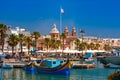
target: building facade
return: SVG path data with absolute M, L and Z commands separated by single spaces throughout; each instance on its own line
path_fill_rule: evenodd
M 17 35 L 22 34 L 26 36 L 30 36 L 30 34 L 31 36 L 30 31 L 27 30 L 22 28 L 17 27 L 14 29 L 10 27 L 9 28 L 6 33 L 7 33 L 8 36 L 12 34 L 13 34 Z M 8 45 L 7 40 L 8 42 L 8 38 L 7 36 L 5 40 L 4 51 L 6 52 L 10 52 L 11 54 L 11 47 Z M 20 44 L 18 42 L 18 44 L 15 48 L 15 52 L 20 52 Z M 27 49 L 25 45 L 23 45 L 23 52 L 26 51 L 27 51 Z

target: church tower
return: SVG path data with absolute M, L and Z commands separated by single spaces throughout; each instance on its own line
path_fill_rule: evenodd
M 77 37 L 76 36 L 76 31 L 75 27 L 72 28 L 72 32 L 71 36 Z
M 64 31 L 64 32 L 67 37 L 69 32 L 67 26 Z

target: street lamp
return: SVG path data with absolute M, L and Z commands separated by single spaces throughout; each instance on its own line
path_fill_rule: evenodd
M 80 32 L 82 40 L 82 44 L 83 42 L 83 36 L 85 32 L 83 32 L 85 31 L 81 29 Z
M 82 56 L 83 54 L 83 36 L 85 32 L 83 32 L 85 31 L 81 29 L 80 32 L 81 37 L 82 41 Z
M 83 36 L 85 32 L 84 32 L 84 30 L 81 29 L 80 31 L 80 35 L 81 35 L 82 43 L 81 44 L 82 44 L 82 60 L 81 60 L 83 64 Z M 81 80 L 83 80 L 83 74 L 82 74 L 82 71 L 81 71 Z M 82 69 L 81 70 L 82 70 Z

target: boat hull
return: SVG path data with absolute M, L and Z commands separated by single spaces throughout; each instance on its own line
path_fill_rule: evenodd
M 11 65 L 2 65 L 2 69 L 12 69 L 14 67 Z
M 104 65 L 105 68 L 117 69 L 120 69 L 120 65 L 117 65 L 109 63 L 109 64 Z
M 101 63 L 106 64 L 111 63 L 116 65 L 120 65 L 120 56 L 113 56 L 111 57 L 106 57 L 101 59 Z
M 49 74 L 62 75 L 69 75 L 70 73 L 70 69 L 68 68 L 66 68 L 61 70 L 55 71 L 53 70 L 49 71 L 41 70 L 37 70 L 38 73 L 43 74 Z
M 72 65 L 72 63 L 68 61 L 62 65 L 56 66 L 58 67 L 51 68 L 47 68 L 40 66 L 35 65 L 34 63 L 30 63 L 30 64 L 25 66 L 24 69 L 24 70 L 28 72 L 34 73 L 37 72 L 35 73 L 46 74 L 54 74 L 65 75 L 69 75 L 70 73 L 70 69 Z
M 70 73 L 70 69 L 72 65 L 71 62 L 66 62 L 66 63 L 58 67 L 52 68 L 46 68 L 38 67 L 36 68 L 38 73 L 47 74 L 54 74 L 65 75 L 69 75 Z
M 118 72 L 120 71 L 116 72 L 108 76 L 107 80 L 120 80 L 120 72 Z

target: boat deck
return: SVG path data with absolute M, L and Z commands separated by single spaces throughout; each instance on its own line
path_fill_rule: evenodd
M 93 63 L 89 64 L 85 63 L 79 63 L 73 62 L 73 69 L 88 69 L 95 68 L 95 64 Z

